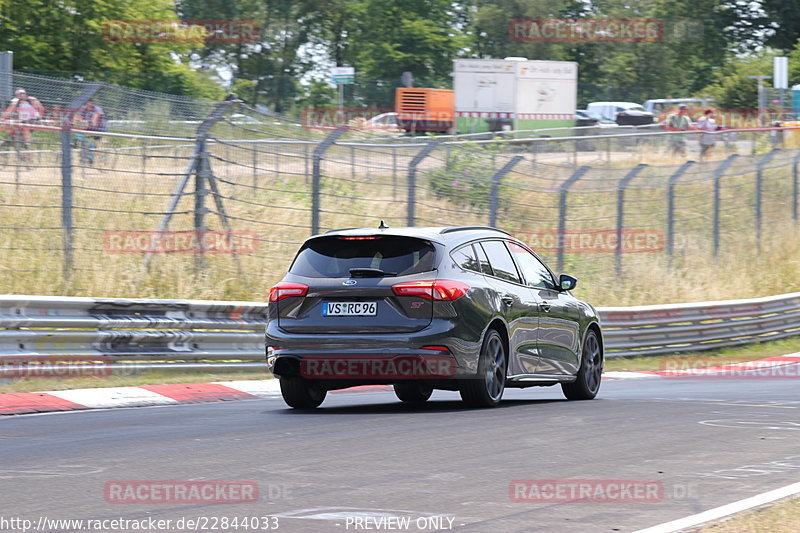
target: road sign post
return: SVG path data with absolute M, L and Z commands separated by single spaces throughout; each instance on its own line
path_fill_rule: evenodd
M 343 101 L 344 99 L 344 84 L 354 84 L 355 67 L 343 66 L 332 67 L 331 74 L 331 82 L 337 85 L 338 93 L 338 106 L 340 123 L 344 123 Z

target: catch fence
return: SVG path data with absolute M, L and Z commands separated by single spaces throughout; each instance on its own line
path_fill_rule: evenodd
M 422 225 L 495 224 L 527 242 L 557 270 L 570 272 L 582 279 L 580 287 L 604 287 L 607 296 L 626 283 L 631 293 L 644 283 L 682 283 L 693 268 L 715 262 L 726 265 L 757 250 L 773 250 L 798 229 L 798 149 L 792 147 L 793 129 L 760 129 L 721 133 L 709 156 L 700 161 L 698 133 L 670 134 L 654 131 L 589 136 L 581 129 L 553 132 L 514 132 L 496 136 L 404 137 L 370 130 L 307 128 L 284 117 L 261 113 L 232 98 L 222 102 L 198 102 L 104 85 L 15 75 L 14 85 L 24 86 L 51 110 L 44 121 L 31 126 L 31 146 L 7 145 L 0 151 L 0 292 L 257 300 L 265 297 L 267 288 L 281 277 L 299 245 L 311 234 L 339 227 Z M 72 118 L 89 97 L 110 115 L 107 132 L 84 131 Z M 676 138 L 685 137 L 685 155 L 674 153 Z M 6 119 L 5 127 L 18 130 L 22 126 Z

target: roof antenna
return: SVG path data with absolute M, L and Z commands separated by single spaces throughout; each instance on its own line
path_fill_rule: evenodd
M 389 227 L 385 224 L 384 220 L 381 220 L 380 224 L 378 228 L 378 229 L 382 230 L 389 229 Z

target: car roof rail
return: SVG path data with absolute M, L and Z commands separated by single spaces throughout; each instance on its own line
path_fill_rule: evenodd
M 494 231 L 509 235 L 509 233 L 501 229 L 489 226 L 457 226 L 453 227 L 447 227 L 440 230 L 441 234 L 451 233 L 459 231 L 480 230 Z
M 349 228 L 337 228 L 328 230 L 323 233 L 323 234 L 327 234 L 336 232 L 352 230 L 361 229 L 363 229 L 359 227 L 353 227 Z

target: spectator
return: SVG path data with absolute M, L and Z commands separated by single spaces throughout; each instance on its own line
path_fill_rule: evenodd
M 12 130 L 12 134 L 21 133 L 26 148 L 29 146 L 31 138 L 31 128 L 23 126 L 37 122 L 44 117 L 44 108 L 37 98 L 27 95 L 25 88 L 17 88 L 9 106 L 6 109 L 3 116 L 3 121 L 9 121 L 17 125 Z
M 697 121 L 697 129 L 704 132 L 700 137 L 700 159 L 704 160 L 706 156 L 716 142 L 716 134 L 707 132 L 717 132 L 720 128 L 714 118 L 714 111 L 711 109 L 706 109 L 703 118 Z
M 772 124 L 772 130 L 770 134 L 771 139 L 774 149 L 779 148 L 783 148 L 784 144 L 784 133 L 783 126 L 781 121 L 774 121 Z
M 103 132 L 107 130 L 107 122 L 106 115 L 102 107 L 96 104 L 90 98 L 80 110 L 78 117 L 80 122 L 81 128 L 88 131 Z M 102 136 L 96 135 L 91 137 L 95 140 L 95 148 L 99 148 L 102 140 Z
M 672 131 L 676 132 L 687 131 L 694 129 L 690 118 L 688 115 L 688 109 L 686 105 L 680 105 L 678 113 L 674 113 L 669 116 L 665 122 L 664 127 L 665 131 Z M 674 155 L 686 156 L 686 135 L 674 135 L 670 140 L 670 148 Z

